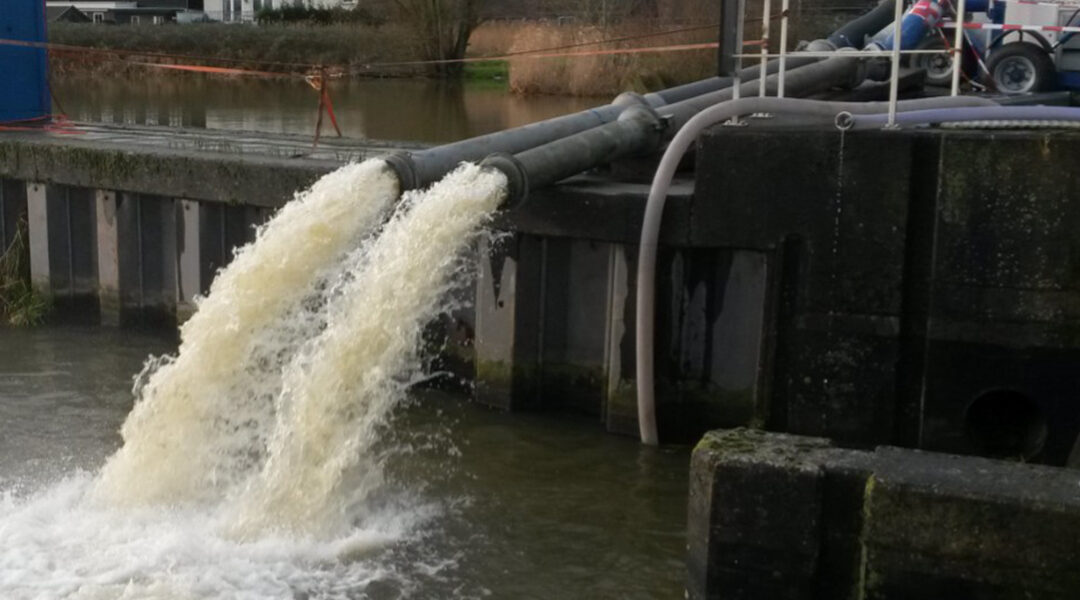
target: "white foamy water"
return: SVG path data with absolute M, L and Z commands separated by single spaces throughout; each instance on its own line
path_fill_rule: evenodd
M 505 176 L 465 164 L 426 192 L 407 193 L 379 232 L 365 237 L 390 205 L 396 184 L 380 163 L 367 163 L 330 174 L 277 216 L 219 277 L 194 317 L 183 328 L 179 355 L 150 364 L 136 385 L 137 401 L 123 428 L 124 444 L 96 477 L 81 474 L 28 495 L 0 495 L 0 598 L 26 599 L 209 598 L 366 598 L 371 582 L 381 582 L 379 597 L 409 597 L 418 577 L 436 577 L 455 560 L 409 552 L 411 564 L 391 555 L 400 544 L 422 545 L 425 530 L 441 513 L 443 506 L 386 480 L 386 461 L 410 450 L 389 432 L 392 411 L 419 373 L 418 350 L 424 325 L 440 313 L 461 265 L 461 255 L 505 196 Z
M 147 507 L 120 509 L 86 501 L 93 482 L 88 475 L 78 475 L 28 498 L 0 497 L 0 596 L 7 600 L 226 599 L 358 598 L 373 581 L 397 581 L 409 577 L 394 565 L 379 559 L 381 549 L 404 536 L 430 515 L 423 507 L 376 516 L 366 525 L 352 528 L 333 540 L 319 542 L 269 535 L 242 544 L 220 534 L 223 517 L 214 510 Z M 407 589 L 407 580 L 394 587 Z
M 355 266 L 355 276 L 342 287 L 338 302 L 330 308 L 326 328 L 287 369 L 266 467 L 258 478 L 253 478 L 239 499 L 238 527 L 245 534 L 273 527 L 321 535 L 342 526 L 358 510 L 363 511 L 372 494 L 380 489 L 383 458 L 377 450 L 380 429 L 408 383 L 407 374 L 418 371 L 417 354 L 424 325 L 438 314 L 460 266 L 460 250 L 470 244 L 480 227 L 505 198 L 506 178 L 500 172 L 465 164 L 427 191 L 406 193 L 395 214 L 376 239 L 353 254 L 347 262 Z
M 181 327 L 181 343 L 176 357 L 164 357 L 149 364 L 136 388 L 137 402 L 122 431 L 124 445 L 102 471 L 96 493 L 109 503 L 138 503 L 213 499 L 259 460 L 259 446 L 278 386 L 281 366 L 300 343 L 317 332 L 316 324 L 304 319 L 303 300 L 314 297 L 317 304 L 319 288 L 346 254 L 381 222 L 398 194 L 397 179 L 382 161 L 372 160 L 342 168 L 326 176 L 287 205 L 258 232 L 256 241 L 239 250 L 230 264 L 217 275 L 206 298 L 200 300 L 196 313 Z

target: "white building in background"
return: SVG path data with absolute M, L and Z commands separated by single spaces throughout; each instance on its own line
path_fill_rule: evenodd
M 203 18 L 203 0 L 47 0 L 46 5 L 49 9 L 72 7 L 76 8 L 89 17 L 93 23 L 130 24 L 162 24 L 174 22 L 188 22 Z M 214 2 L 220 0 L 208 0 Z
M 211 19 L 229 22 L 248 22 L 253 21 L 256 14 L 264 8 L 279 8 L 286 5 L 303 4 L 308 6 L 329 7 L 335 7 L 339 6 L 349 8 L 356 6 L 358 0 L 205 0 L 204 10 Z
M 56 1 L 50 0 L 46 2 L 47 7 L 75 7 L 90 17 L 94 23 L 103 23 L 107 21 L 112 13 L 117 9 L 126 10 L 134 9 L 138 7 L 137 1 L 133 0 L 95 0 L 73 1 Z

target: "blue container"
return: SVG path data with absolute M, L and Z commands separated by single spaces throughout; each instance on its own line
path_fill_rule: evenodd
M 50 100 L 47 82 L 47 51 L 43 48 L 21 47 L 0 43 L 0 116 L 0 123 L 46 118 L 50 113 Z M 8 40 L 46 42 L 45 0 L 2 0 L 3 7 L 0 11 L 0 38 Z

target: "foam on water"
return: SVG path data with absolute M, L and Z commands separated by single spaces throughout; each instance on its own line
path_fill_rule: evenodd
M 406 552 L 407 561 L 387 549 L 404 544 L 422 547 L 424 532 L 445 507 L 404 486 L 388 482 L 386 462 L 411 450 L 389 427 L 393 410 L 418 374 L 422 327 L 446 308 L 446 296 L 462 266 L 461 255 L 505 196 L 506 180 L 500 173 L 465 164 L 427 191 L 405 194 L 389 221 L 373 234 L 395 196 L 396 183 L 383 164 L 369 162 L 332 173 L 280 212 L 219 276 L 194 317 L 184 326 L 178 356 L 150 362 L 136 383 L 136 404 L 123 427 L 124 444 L 95 477 L 81 474 L 28 495 L 0 494 L 0 589 L 4 598 L 361 598 L 372 581 L 391 582 L 390 596 L 408 595 L 419 578 L 439 576 L 455 559 Z
M 321 542 L 269 535 L 243 544 L 222 535 L 223 515 L 214 511 L 160 507 L 116 508 L 85 501 L 93 480 L 83 473 L 26 499 L 0 496 L 0 589 L 5 600 L 108 599 L 200 599 L 354 598 L 372 582 L 408 578 L 397 566 L 379 558 L 379 549 L 402 538 L 435 513 L 434 509 L 422 507 L 377 516 L 361 527 L 353 527 L 334 540 Z

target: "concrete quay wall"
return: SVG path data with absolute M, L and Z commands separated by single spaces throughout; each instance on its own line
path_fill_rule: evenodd
M 1076 598 L 1080 592 L 1080 573 L 1074 562 L 1080 551 L 1080 471 L 888 447 L 867 451 L 838 449 L 825 439 L 740 429 L 708 432 L 697 446 L 692 459 L 688 525 L 688 599 L 884 600 L 917 598 L 982 599 L 1038 598 L 1047 600 Z

